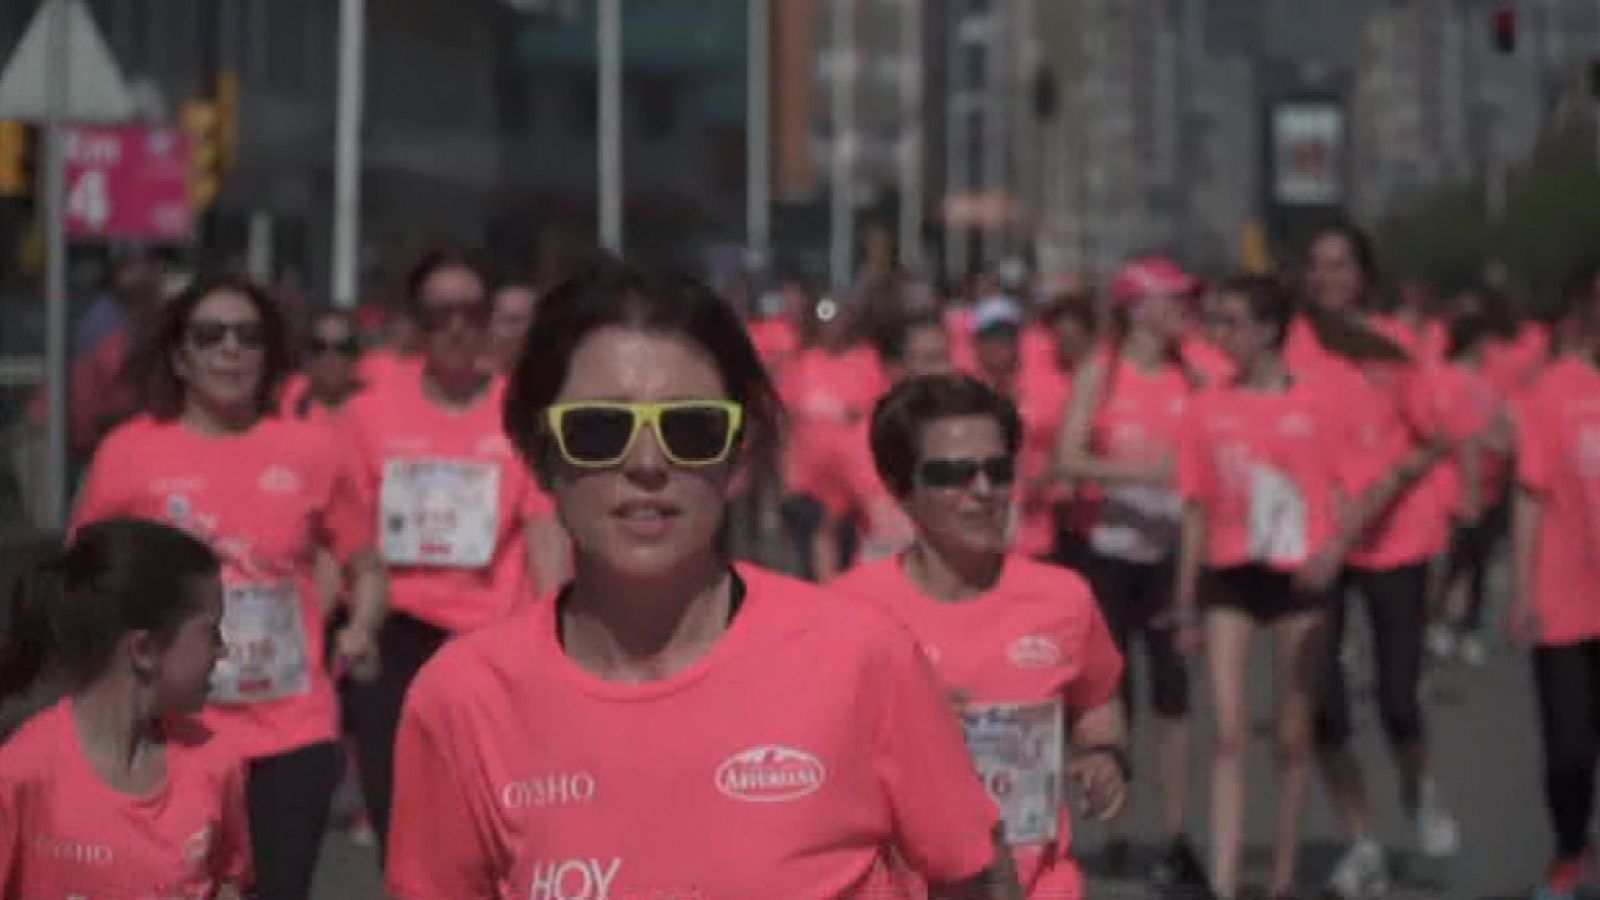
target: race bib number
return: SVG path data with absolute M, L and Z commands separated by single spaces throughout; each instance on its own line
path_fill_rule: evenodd
M 1169 556 L 1175 547 L 1178 536 L 1181 502 L 1179 496 L 1171 489 L 1142 485 L 1132 485 L 1107 489 L 1101 504 L 1098 521 L 1090 536 L 1091 546 L 1101 555 L 1141 563 L 1156 563 Z
M 1287 475 L 1269 466 L 1258 464 L 1251 469 L 1249 513 L 1250 556 L 1254 561 L 1293 564 L 1304 560 L 1307 554 L 1306 505 L 1302 492 Z
M 468 568 L 482 568 L 491 561 L 498 527 L 500 467 L 494 462 L 420 459 L 390 459 L 385 464 L 380 503 L 383 556 L 391 564 Z
M 293 581 L 273 583 L 246 583 L 227 588 L 224 595 L 224 613 L 220 627 L 227 652 L 213 668 L 210 700 L 226 704 L 250 704 L 303 693 L 309 689 L 309 654 L 299 592 Z
M 1059 700 L 1030 704 L 968 704 L 960 710 L 967 747 L 987 790 L 1001 810 L 1006 840 L 1009 845 L 1035 845 L 1055 841 L 1063 791 L 1063 714 Z

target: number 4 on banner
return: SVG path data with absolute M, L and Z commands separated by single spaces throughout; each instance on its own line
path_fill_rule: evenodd
M 107 173 L 99 168 L 82 171 L 68 188 L 66 203 L 68 217 L 82 223 L 86 232 L 98 232 L 104 228 L 111 215 Z

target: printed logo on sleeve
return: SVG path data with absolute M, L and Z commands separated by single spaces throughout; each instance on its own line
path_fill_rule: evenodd
M 622 859 L 615 857 L 607 859 L 589 857 L 552 861 L 537 860 L 533 866 L 528 900 L 613 900 L 612 886 L 622 865 Z
M 724 761 L 716 770 L 715 783 L 718 790 L 729 798 L 749 802 L 781 802 L 799 799 L 818 791 L 826 778 L 825 766 L 817 757 L 806 751 L 778 745 L 761 745 L 738 753 Z
M 1063 658 L 1062 650 L 1057 643 L 1047 637 L 1036 635 L 1026 635 L 1015 640 L 1008 646 L 1007 656 L 1011 663 L 1020 668 L 1047 668 L 1060 664 Z

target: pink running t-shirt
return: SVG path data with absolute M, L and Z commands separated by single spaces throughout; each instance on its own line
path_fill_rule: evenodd
M 103 782 L 83 752 L 69 698 L 34 716 L 0 748 L 0 894 L 9 898 L 85 898 L 205 900 L 222 885 L 245 886 L 251 882 L 251 857 L 242 760 L 196 720 L 177 720 L 167 727 L 165 778 L 153 791 L 140 797 L 119 793 Z
M 1376 476 L 1355 452 L 1350 427 L 1338 404 L 1323 385 L 1299 381 L 1283 392 L 1262 392 L 1233 387 L 1199 393 L 1194 401 L 1180 445 L 1178 488 L 1185 499 L 1201 503 L 1207 526 L 1206 566 L 1221 568 L 1258 563 L 1288 572 L 1297 568 L 1331 539 L 1336 523 L 1336 489 L 1352 495 Z
M 1007 558 L 1001 577 L 990 591 L 964 602 L 946 603 L 928 598 L 906 577 L 900 557 L 853 569 L 831 587 L 881 605 L 912 631 L 948 693 L 975 714 L 987 706 L 1053 705 L 1062 709 L 1064 725 L 1072 712 L 1098 707 L 1115 697 L 1123 672 L 1123 662 L 1087 584 L 1070 570 L 1015 555 Z M 1013 847 L 1025 895 L 1038 900 L 1073 900 L 1082 896 L 1082 878 L 1071 852 L 1071 807 L 1060 801 L 1055 840 Z M 1064 728 L 1059 736 L 1064 748 L 1070 736 Z M 992 786 L 1002 791 L 1011 785 L 998 782 Z M 1062 752 L 1063 764 L 1071 752 Z
M 528 522 L 553 515 L 553 506 L 515 452 L 501 425 L 504 382 L 498 377 L 471 407 L 460 410 L 445 408 L 424 397 L 420 379 L 393 380 L 373 385 L 348 403 L 343 417 L 358 460 L 363 488 L 372 498 L 379 546 L 389 567 L 390 607 L 449 632 L 469 630 L 504 617 L 531 595 L 531 586 L 525 530 Z
M 357 485 L 352 456 L 327 427 L 266 417 L 242 435 L 204 436 L 178 421 L 160 422 L 141 416 L 111 434 L 94 457 L 74 519 L 74 527 L 123 515 L 164 522 L 204 540 L 221 559 L 226 600 L 222 629 L 229 650 L 214 672 L 211 699 L 203 715 L 204 723 L 249 757 L 264 757 L 335 737 L 337 704 L 324 659 L 324 615 L 313 580 L 315 554 L 325 548 L 341 561 L 373 545 L 372 513 Z
M 1593 366 L 1568 356 L 1549 363 L 1515 405 L 1517 480 L 1524 489 L 1537 496 L 1542 506 L 1534 565 L 1534 607 L 1539 615 L 1539 643 L 1547 645 L 1570 644 L 1600 636 L 1600 374 Z
M 1122 464 L 1171 465 L 1175 471 L 1183 424 L 1196 392 L 1178 365 L 1167 364 L 1148 372 L 1120 355 L 1101 354 L 1099 361 L 1103 371 L 1109 366 L 1091 422 L 1090 447 L 1095 456 Z M 1181 506 L 1175 485 L 1100 485 L 1093 521 L 1087 534 L 1092 547 L 1103 556 L 1143 563 L 1158 563 L 1175 555 Z
M 894 896 L 895 862 L 902 859 L 938 884 L 967 881 L 991 866 L 997 814 L 972 769 L 953 712 L 910 636 L 879 610 L 774 574 L 740 565 L 748 593 L 738 615 L 705 656 L 678 674 L 644 684 L 600 680 L 566 655 L 557 635 L 557 603 L 550 599 L 446 646 L 420 673 L 408 697 L 397 746 L 394 824 L 388 854 L 387 889 L 397 899 L 573 897 L 821 898 Z

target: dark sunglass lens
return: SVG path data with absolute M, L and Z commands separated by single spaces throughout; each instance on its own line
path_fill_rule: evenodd
M 996 486 L 1002 487 L 1011 485 L 1015 478 L 1015 469 L 1014 460 L 1009 457 L 997 457 L 987 460 L 983 465 L 983 471 L 989 482 Z
M 731 417 L 727 409 L 710 405 L 676 407 L 663 411 L 660 421 L 661 437 L 670 456 L 686 462 L 707 462 L 717 459 L 724 451 L 728 444 Z
M 945 488 L 962 487 L 972 482 L 978 470 L 977 464 L 969 460 L 944 460 L 926 460 L 921 463 L 921 481 L 923 485 L 933 488 Z
M 188 329 L 188 338 L 196 347 L 207 348 L 215 345 L 223 340 L 229 328 L 224 323 L 209 321 L 192 322 Z
M 245 322 L 234 325 L 232 330 L 236 338 L 242 346 L 253 348 L 262 347 L 265 342 L 265 330 L 260 322 Z
M 629 410 L 595 407 L 582 407 L 569 410 L 561 420 L 561 441 L 568 454 L 576 461 L 591 463 L 609 462 L 620 458 L 627 449 L 627 444 L 633 432 L 634 415 Z

